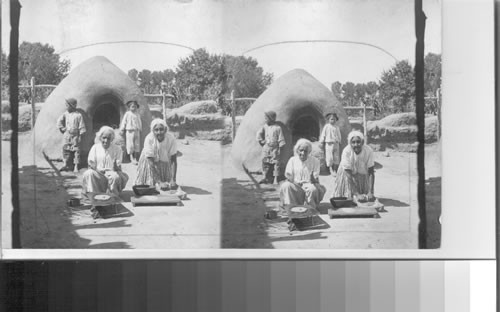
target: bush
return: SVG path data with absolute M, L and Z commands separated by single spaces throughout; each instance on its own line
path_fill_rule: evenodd
M 10 107 L 10 102 L 8 101 L 2 101 L 1 104 L 1 113 L 3 114 L 7 113 L 7 114 L 11 112 Z
M 389 115 L 384 118 L 374 122 L 380 127 L 395 127 L 408 126 L 415 125 L 417 124 L 416 119 L 416 114 L 412 112 L 410 113 L 401 113 Z
M 10 114 L 6 114 L 2 113 L 1 115 L 2 121 L 1 119 L 2 124 L 1 128 L 2 132 L 9 131 L 11 128 L 11 116 Z
M 31 106 L 29 105 L 19 106 L 19 132 L 27 131 L 31 130 Z
M 182 114 L 200 115 L 203 114 L 213 114 L 218 112 L 218 108 L 216 102 L 211 100 L 206 100 L 208 101 L 202 101 L 192 102 L 184 105 L 172 111 L 173 113 Z
M 31 106 L 29 105 L 23 105 L 19 107 L 19 116 L 18 120 L 19 120 L 18 128 L 19 132 L 23 132 L 31 130 Z M 11 118 L 12 118 L 10 113 L 2 113 L 2 131 L 6 131 L 11 129 Z
M 405 113 L 403 114 L 399 114 L 391 115 L 381 120 L 369 122 L 367 126 L 369 141 L 375 143 L 379 142 L 402 143 L 412 143 L 417 141 L 417 136 L 418 128 L 416 124 L 415 114 L 411 113 Z M 425 118 L 425 143 L 431 143 L 438 141 L 438 120 L 436 116 L 432 116 Z M 359 130 L 362 131 L 362 124 L 361 126 Z

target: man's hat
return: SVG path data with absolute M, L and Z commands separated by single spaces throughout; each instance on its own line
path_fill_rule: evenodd
M 268 110 L 263 113 L 271 120 L 274 121 L 276 121 L 277 116 L 276 112 L 271 110 Z
M 133 100 L 129 100 L 131 101 L 126 102 L 126 106 L 129 107 L 133 104 L 134 104 L 139 108 L 140 106 L 137 101 Z
M 73 108 L 76 108 L 77 104 L 77 100 L 73 98 L 68 98 L 64 100 L 67 101 L 65 102 Z
M 327 113 L 325 116 L 326 120 L 327 119 L 330 117 L 328 116 L 334 116 L 337 120 L 339 119 L 337 114 L 332 112 L 331 113 Z

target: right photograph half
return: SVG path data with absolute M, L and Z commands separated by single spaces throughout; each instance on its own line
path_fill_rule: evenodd
M 436 0 L 422 0 L 422 13 L 416 22 L 417 2 L 384 0 L 375 3 L 364 1 L 317 1 L 307 5 L 301 1 L 254 2 L 250 10 L 243 2 L 226 5 L 229 28 L 224 31 L 232 44 L 226 50 L 244 50 L 243 56 L 252 58 L 265 72 L 262 91 L 257 93 L 235 84 L 230 100 L 232 139 L 223 142 L 223 166 L 221 222 L 221 248 L 245 249 L 397 249 L 440 248 L 441 241 L 441 2 Z

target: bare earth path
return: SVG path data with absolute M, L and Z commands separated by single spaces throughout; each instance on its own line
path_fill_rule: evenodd
M 319 208 L 320 216 L 315 219 L 316 226 L 305 228 L 290 235 L 284 218 L 269 220 L 262 218 L 266 210 L 278 205 L 277 186 L 266 185 L 259 189 L 245 173 L 234 168 L 230 156 L 230 146 L 224 146 L 224 153 L 222 232 L 222 248 L 316 248 L 325 249 L 336 248 L 347 249 L 388 248 L 395 249 L 418 248 L 418 211 L 416 153 L 390 152 L 388 158 L 382 151 L 375 154 L 376 168 L 376 195 L 387 211 L 380 214 L 381 218 L 341 218 L 329 219 L 327 212 L 333 188 L 333 178 L 329 176 L 320 176 L 320 182 L 327 187 L 327 193 Z M 432 192 L 428 191 L 429 195 L 428 203 L 430 214 L 435 217 L 439 216 L 440 206 L 440 175 L 439 146 L 435 144 L 426 147 L 426 175 L 433 182 L 439 181 L 439 189 L 435 186 Z M 432 247 L 439 246 L 439 234 L 434 224 L 431 228 L 434 234 Z M 259 180 L 260 176 L 254 177 Z
M 161 249 L 184 248 L 218 248 L 220 244 L 220 189 L 221 169 L 220 156 L 221 150 L 219 142 L 191 140 L 189 145 L 179 144 L 179 149 L 183 155 L 179 158 L 178 183 L 188 194 L 188 200 L 183 201 L 183 206 L 141 206 L 133 207 L 130 201 L 136 168 L 133 164 L 123 164 L 123 170 L 131 177 L 122 195 L 124 202 L 119 208 L 119 215 L 105 214 L 105 218 L 94 221 L 91 217 L 87 206 L 80 208 L 68 208 L 66 202 L 69 197 L 79 195 L 83 169 L 78 175 L 71 173 L 63 173 L 59 178 L 42 157 L 36 157 L 36 166 L 34 166 L 30 135 L 21 134 L 19 147 L 21 208 L 22 219 L 21 232 L 23 248 L 154 248 Z M 2 141 L 2 238 L 3 248 L 9 248 L 11 243 L 10 222 L 11 212 L 10 191 L 10 142 Z M 55 164 L 60 167 L 60 163 Z

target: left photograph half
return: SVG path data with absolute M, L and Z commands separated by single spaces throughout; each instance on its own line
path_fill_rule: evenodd
M 176 2 L 129 2 L 124 8 L 121 1 L 100 2 L 21 1 L 18 48 L 18 95 L 15 100 L 9 88 L 9 61 L 12 57 L 10 11 L 16 1 L 2 1 L 2 237 L 2 249 L 22 248 L 27 249 L 201 249 L 220 248 L 221 140 L 232 135 L 223 112 L 225 94 L 218 84 L 200 81 L 205 60 L 224 72 L 223 62 L 203 48 L 212 40 L 213 18 L 205 27 L 188 22 L 197 16 L 200 23 L 204 23 L 202 6 L 189 6 Z M 19 192 L 19 207 L 12 202 L 13 189 Z M 18 110 L 18 126 L 12 123 L 14 104 Z M 176 18 L 184 14 L 191 15 L 190 19 Z M 18 183 L 13 179 L 12 171 L 18 174 Z M 166 11 L 171 18 L 161 17 Z

